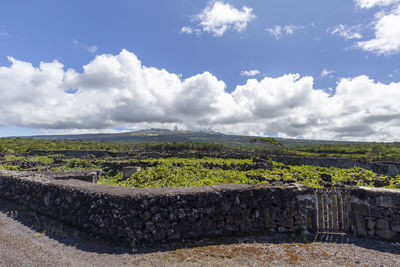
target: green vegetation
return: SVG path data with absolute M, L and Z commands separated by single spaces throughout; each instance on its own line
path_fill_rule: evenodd
M 269 144 L 275 146 L 283 146 L 283 144 L 275 139 L 271 137 L 257 137 L 249 140 L 250 143 L 255 143 L 259 142 L 263 144 Z
M 171 158 L 149 159 L 144 161 L 153 162 L 159 162 L 163 164 L 170 164 L 179 163 L 187 165 L 196 165 L 202 163 L 224 164 L 230 166 L 233 164 L 238 164 L 253 163 L 253 159 L 231 159 L 215 158 L 205 157 L 200 159 L 194 158 L 179 158 L 173 157 Z
M 299 146 L 290 148 L 296 155 L 303 156 L 330 157 L 344 157 L 348 158 L 361 159 L 371 161 L 400 161 L 400 143 L 351 143 L 347 144 L 323 144 L 303 146 Z
M 255 184 L 279 181 L 285 183 L 300 183 L 311 187 L 340 186 L 356 185 L 361 186 L 374 186 L 375 180 L 383 180 L 387 182 L 387 188 L 400 188 L 400 176 L 393 178 L 377 174 L 371 171 L 355 167 L 350 169 L 328 168 L 304 165 L 300 166 L 284 166 L 280 163 L 273 162 L 273 168 L 270 170 L 266 169 L 255 169 L 247 171 L 242 171 L 236 168 L 226 170 L 218 167 L 210 168 L 204 167 L 202 163 L 206 162 L 217 164 L 224 164 L 228 165 L 234 162 L 237 164 L 251 163 L 251 160 L 246 160 L 240 161 L 232 159 L 207 158 L 203 159 L 186 159 L 171 158 L 159 160 L 160 164 L 154 167 L 149 167 L 134 174 L 127 180 L 122 180 L 122 173 L 118 173 L 111 177 L 103 177 L 99 183 L 119 186 L 141 188 L 151 188 L 175 186 L 177 187 L 188 186 L 197 186 L 212 185 L 230 183 L 248 183 Z
M 400 143 L 331 143 L 304 141 L 296 143 L 281 139 L 267 137 L 247 138 L 247 144 L 215 143 L 194 141 L 182 142 L 147 143 L 99 141 L 92 141 L 14 138 L 0 138 L 0 169 L 7 170 L 22 170 L 37 171 L 103 169 L 103 176 L 99 183 L 131 187 L 197 186 L 230 183 L 250 183 L 254 184 L 275 182 L 290 183 L 295 182 L 314 187 L 359 185 L 370 186 L 376 186 L 377 180 L 381 186 L 392 188 L 400 188 L 400 176 L 390 177 L 379 175 L 371 171 L 358 168 L 347 169 L 331 168 L 325 168 L 314 166 L 287 166 L 274 162 L 272 168 L 263 168 L 254 163 L 251 157 L 281 155 L 324 157 L 341 157 L 373 161 L 400 161 Z M 123 180 L 121 170 L 115 167 L 119 164 L 125 165 L 136 165 L 140 161 L 156 164 L 135 174 L 127 180 Z M 128 136 L 157 138 L 165 135 L 176 136 L 176 132 L 171 131 L 166 133 L 155 131 L 125 135 Z M 91 151 L 79 158 L 69 157 L 62 154 L 64 150 Z M 96 151 L 124 152 L 119 154 L 105 154 L 109 156 L 96 156 Z M 147 158 L 149 153 L 156 152 L 163 158 Z M 177 131 L 182 135 L 195 133 Z M 223 158 L 236 156 L 246 159 Z M 221 134 L 215 133 L 209 133 L 217 138 Z M 254 166 L 250 168 L 244 168 L 245 164 Z M 49 152 L 34 153 L 37 150 Z M 205 135 L 197 133 L 199 138 Z
M 272 155 L 277 154 L 320 157 L 341 157 L 373 161 L 377 160 L 384 161 L 400 161 L 400 143 L 366 143 L 315 141 L 305 140 L 283 139 L 267 137 L 258 137 L 232 136 L 215 133 L 198 133 L 179 131 L 170 131 L 155 130 L 151 131 L 146 131 L 113 135 L 80 135 L 75 137 L 65 136 L 72 139 L 51 139 L 15 138 L 0 138 L 0 153 L 29 153 L 34 150 L 51 151 L 72 150 L 100 151 L 140 153 L 154 151 L 166 154 L 179 152 L 192 153 L 198 152 L 231 153 L 239 153 L 243 152 L 260 154 L 261 153 Z M 79 137 L 86 137 L 86 141 L 72 140 Z M 145 137 L 145 139 L 134 139 L 124 138 L 122 137 Z M 107 137 L 115 141 L 100 141 Z M 175 137 L 178 141 L 165 142 L 165 140 L 170 140 Z M 190 138 L 183 138 L 182 136 L 190 136 Z M 97 136 L 99 141 L 95 141 Z
M 118 151 L 128 151 L 132 148 L 132 144 L 119 143 L 107 142 L 85 141 L 59 140 L 43 139 L 17 138 L 0 138 L 0 152 L 15 153 L 21 153 L 30 152 L 33 150 L 54 151 L 61 150 L 95 150 Z

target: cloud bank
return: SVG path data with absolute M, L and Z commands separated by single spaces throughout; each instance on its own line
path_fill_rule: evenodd
M 99 55 L 79 72 L 72 69 L 65 70 L 61 62 L 42 62 L 37 68 L 30 63 L 9 58 L 11 65 L 0 67 L 0 126 L 20 126 L 40 129 L 61 130 L 109 130 L 118 127 L 136 128 L 159 127 L 177 127 L 193 130 L 210 130 L 241 134 L 255 134 L 276 133 L 281 137 L 300 137 L 315 139 L 364 140 L 377 141 L 399 141 L 400 131 L 400 82 L 387 84 L 376 82 L 366 76 L 343 79 L 338 82 L 334 96 L 314 87 L 313 77 L 302 77 L 298 74 L 289 74 L 274 78 L 266 77 L 261 80 L 252 79 L 228 92 L 225 83 L 207 71 L 185 79 L 164 69 L 144 66 L 134 53 L 123 50 L 117 55 Z

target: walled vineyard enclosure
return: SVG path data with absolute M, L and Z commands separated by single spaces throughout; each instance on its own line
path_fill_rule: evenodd
M 117 187 L 95 184 L 86 181 L 95 181 L 98 174 L 97 170 L 84 172 L 63 174 L 59 172 L 43 174 L 27 172 L 0 171 L 0 197 L 16 202 L 43 214 L 79 228 L 116 240 L 132 244 L 156 244 L 173 240 L 223 235 L 240 235 L 252 232 L 285 232 L 348 231 L 360 236 L 395 241 L 400 241 L 400 191 L 396 190 L 358 187 L 343 189 L 339 195 L 335 190 L 321 191 L 295 184 L 277 186 L 262 184 L 258 185 L 234 184 L 212 186 L 177 188 L 139 189 Z

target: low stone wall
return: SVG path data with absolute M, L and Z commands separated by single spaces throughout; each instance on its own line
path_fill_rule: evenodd
M 136 189 L 100 185 L 72 179 L 65 180 L 30 172 L 18 172 L 0 171 L 0 197 L 14 201 L 36 211 L 82 229 L 119 241 L 138 244 L 155 244 L 172 240 L 224 235 L 240 235 L 251 232 L 299 232 L 309 229 L 315 229 L 315 214 L 313 190 L 301 185 L 268 186 L 264 185 L 231 184 L 214 186 L 180 188 Z
M 67 157 L 82 158 L 88 158 L 92 156 L 99 157 L 97 158 L 106 157 L 131 157 L 135 156 L 134 154 L 127 152 L 114 152 L 102 150 L 56 150 L 48 151 L 44 150 L 32 149 L 31 151 L 27 153 L 23 153 L 23 155 L 27 155 L 31 156 L 35 155 L 40 156 L 45 156 L 51 154 L 61 154 Z
M 115 240 L 131 244 L 158 244 L 180 239 L 187 239 L 226 235 L 242 235 L 248 233 L 317 231 L 314 189 L 294 184 L 277 186 L 267 185 L 231 184 L 213 186 L 178 188 L 136 189 L 101 185 L 73 179 L 79 174 L 55 172 L 44 173 L 0 171 L 0 197 L 23 205 L 38 212 L 84 230 Z M 349 211 L 351 228 L 354 235 L 400 242 L 400 190 L 359 187 L 353 187 L 349 189 Z M 80 175 L 94 176 L 97 171 L 89 171 Z
M 102 171 L 101 169 L 96 169 L 94 170 L 85 170 L 63 171 L 46 171 L 40 172 L 40 176 L 41 175 L 45 176 L 53 180 L 58 180 L 56 179 L 64 180 L 73 179 L 80 180 L 88 182 L 97 183 L 100 178 Z
M 363 187 L 350 189 L 350 214 L 352 225 L 353 233 L 359 236 L 395 241 L 400 241 L 400 191 L 398 190 Z

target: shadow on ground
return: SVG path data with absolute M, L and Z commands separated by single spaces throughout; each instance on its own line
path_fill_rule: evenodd
M 80 250 L 105 254 L 144 254 L 154 252 L 159 252 L 172 251 L 177 249 L 236 244 L 249 244 L 253 243 L 264 244 L 310 244 L 323 243 L 352 244 L 361 247 L 398 255 L 400 255 L 400 244 L 363 238 L 354 237 L 348 234 L 340 233 L 297 234 L 280 233 L 257 234 L 235 237 L 224 237 L 206 238 L 199 240 L 187 240 L 165 244 L 161 244 L 157 247 L 136 247 L 135 244 L 122 244 L 113 242 L 100 237 L 69 226 L 34 212 L 24 207 L 2 199 L 0 199 L 0 212 L 37 232 L 36 237 L 44 235 L 61 243 L 68 246 L 72 246 Z

